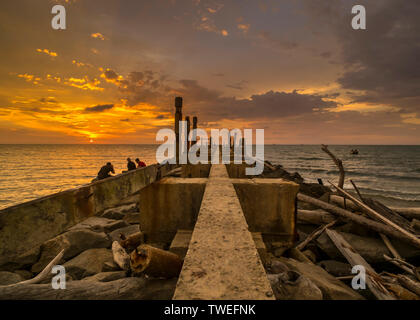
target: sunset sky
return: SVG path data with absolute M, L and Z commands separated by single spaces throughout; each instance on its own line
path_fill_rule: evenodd
M 29 0 L 2 1 L 0 15 L 0 143 L 155 143 L 156 132 L 161 128 L 173 128 L 174 96 L 184 97 L 184 115 L 197 116 L 201 128 L 242 128 L 265 129 L 265 142 L 284 144 L 420 144 L 420 2 L 416 0 L 353 1 L 349 0 L 253 0 L 210 1 L 198 0 L 69 0 L 65 1 Z M 367 30 L 354 31 L 351 27 L 351 7 L 357 4 L 365 4 L 367 12 Z M 58 3 L 67 8 L 67 30 L 57 31 L 51 28 L 51 8 Z

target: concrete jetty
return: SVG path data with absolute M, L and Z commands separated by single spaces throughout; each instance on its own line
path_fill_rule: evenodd
M 263 266 L 247 224 L 238 198 L 232 183 L 229 179 L 225 165 L 213 165 L 211 169 L 200 210 L 174 296 L 174 299 L 255 299 L 259 300 L 266 299 L 275 299 Z

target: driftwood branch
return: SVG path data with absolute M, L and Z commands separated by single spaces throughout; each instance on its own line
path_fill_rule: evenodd
M 385 255 L 383 255 L 386 260 L 398 267 L 412 275 L 415 275 L 414 268 L 415 270 L 414 266 L 412 266 L 404 261 L 400 259 L 394 258 L 392 258 L 384 254 Z
M 308 210 L 298 209 L 297 214 L 297 219 L 298 223 L 307 224 L 323 225 L 326 224 L 330 223 L 335 220 L 336 220 L 336 216 L 324 210 Z
M 134 274 L 138 274 L 142 273 L 153 277 L 168 278 L 177 277 L 181 271 L 183 261 L 179 256 L 171 252 L 143 244 L 133 251 L 130 256 L 130 267 Z
M 394 257 L 395 258 L 402 259 L 398 252 L 392 244 L 387 236 L 381 233 L 379 234 L 383 241 L 386 246 L 391 253 Z M 351 180 L 350 180 L 361 201 L 366 204 L 366 202 L 355 183 Z
M 380 220 L 384 223 L 393 228 L 412 240 L 414 244 L 415 242 L 419 248 L 420 246 L 420 239 L 419 239 L 413 234 L 409 232 L 392 221 L 385 217 L 380 214 L 354 197 L 352 195 L 345 191 L 340 187 L 336 186 L 330 182 L 332 186 L 333 186 L 342 193 L 346 196 L 361 208 L 370 215 Z
M 408 277 L 404 275 L 398 275 L 397 278 L 399 283 L 406 288 L 411 291 L 415 293 L 419 296 L 420 296 L 420 283 L 416 281 L 414 281 Z
M 176 279 L 171 279 L 167 280 L 161 279 L 148 279 L 135 277 L 131 277 L 109 282 L 87 281 L 83 280 L 77 281 L 69 281 L 66 285 L 66 289 L 53 289 L 51 284 L 28 284 L 19 286 L 7 287 L 0 287 L 0 300 L 128 300 L 159 299 L 166 300 L 172 298 L 176 285 Z
M 391 227 L 382 223 L 369 219 L 346 210 L 317 199 L 311 197 L 300 193 L 298 193 L 297 198 L 300 201 L 306 202 L 325 210 L 331 213 L 341 217 L 352 221 L 357 224 L 364 226 L 372 230 L 389 236 L 411 244 L 416 247 L 420 248 L 420 245 L 418 239 L 414 239 L 405 235 Z
M 344 185 L 345 173 L 344 168 L 342 162 L 343 161 L 339 159 L 329 150 L 327 145 L 322 145 L 322 147 L 321 149 L 330 156 L 338 168 L 340 173 L 338 184 L 342 189 Z
M 113 259 L 114 261 L 122 270 L 127 271 L 130 269 L 130 257 L 126 252 L 122 246 L 117 242 L 119 241 L 115 241 L 112 243 L 112 247 Z
M 395 300 L 395 297 L 389 293 L 387 289 L 382 285 L 382 279 L 366 261 L 363 257 L 359 255 L 343 237 L 338 233 L 332 230 L 326 229 L 327 234 L 336 246 L 337 248 L 343 255 L 352 266 L 359 265 L 364 266 L 366 273 L 366 281 L 367 285 L 372 293 L 380 300 Z
M 119 243 L 121 246 L 129 252 L 133 250 L 145 242 L 144 239 L 145 238 L 143 233 L 142 232 L 138 232 L 134 234 L 133 234 L 126 238 L 122 239 Z
M 388 249 L 394 257 L 395 258 L 402 260 L 404 259 L 401 256 L 392 244 L 387 236 L 381 233 L 380 234 L 380 235 L 384 243 L 387 247 Z
M 420 208 L 404 208 L 392 207 L 389 209 L 391 209 L 401 215 L 409 219 L 420 219 Z
M 337 221 L 338 220 L 335 220 L 326 225 L 324 225 L 318 228 L 307 237 L 307 238 L 295 247 L 300 251 L 307 247 L 305 246 L 318 237 L 328 228 L 334 225 Z
M 0 286 L 0 288 L 7 287 L 20 287 L 23 285 L 36 284 L 40 282 L 50 275 L 52 268 L 59 263 L 59 262 L 63 257 L 65 249 L 63 249 L 37 276 L 31 279 L 12 284 L 5 286 Z

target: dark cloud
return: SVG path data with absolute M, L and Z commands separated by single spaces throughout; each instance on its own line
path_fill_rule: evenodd
M 328 51 L 324 52 L 323 52 L 319 55 L 323 58 L 324 58 L 328 59 L 332 57 L 332 53 Z
M 58 103 L 58 101 L 56 99 L 52 98 L 41 98 L 39 101 L 42 103 Z
M 114 106 L 114 104 L 106 104 L 102 105 L 98 105 L 91 107 L 89 107 L 85 108 L 85 112 L 91 113 L 100 112 L 101 112 L 112 109 Z
M 269 91 L 265 93 L 252 95 L 249 99 L 238 99 L 234 97 L 225 97 L 220 92 L 203 87 L 196 80 L 181 80 L 182 88 L 176 89 L 184 98 L 184 102 L 201 114 L 205 114 L 210 121 L 216 121 L 222 119 L 259 119 L 276 117 L 281 118 L 313 112 L 314 109 L 320 109 L 336 107 L 337 103 L 330 101 L 326 101 L 322 96 L 310 94 L 302 94 L 296 91 L 290 92 L 283 92 Z
M 345 89 L 358 91 L 353 93 L 354 102 L 361 102 L 393 105 L 408 111 L 420 111 L 420 45 L 420 1 L 412 1 L 384 0 L 379 2 L 370 0 L 358 1 L 366 7 L 367 17 L 367 30 L 352 30 L 351 25 L 351 8 L 354 3 L 334 2 L 328 2 L 317 0 L 308 2 L 308 14 L 317 17 L 316 23 L 329 27 L 335 34 L 342 50 L 341 57 L 345 67 L 345 71 L 338 79 L 338 83 Z
M 110 80 L 114 80 L 118 78 L 118 74 L 114 71 L 109 69 L 104 72 L 104 74 L 106 79 Z
M 267 31 L 262 31 L 258 33 L 258 38 L 264 42 L 262 43 L 264 43 L 270 47 L 275 50 L 290 50 L 294 49 L 298 47 L 298 43 L 294 41 L 288 39 L 288 38 L 276 36 L 273 36 L 271 32 Z
M 247 81 L 244 80 L 240 81 L 236 83 L 231 84 L 227 84 L 226 87 L 238 90 L 243 90 L 245 88 L 245 84 L 249 82 Z

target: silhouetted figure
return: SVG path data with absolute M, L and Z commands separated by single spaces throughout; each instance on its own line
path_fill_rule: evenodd
M 100 180 L 105 179 L 113 176 L 109 174 L 111 172 L 115 174 L 115 173 L 113 165 L 109 162 L 107 164 L 102 167 L 98 173 L 97 179 Z
M 146 167 L 146 164 L 138 158 L 135 159 L 135 160 L 137 164 L 138 169 L 139 168 Z
M 128 171 L 134 170 L 136 169 L 136 165 L 133 161 L 132 162 L 130 158 L 127 158 L 127 165 Z

